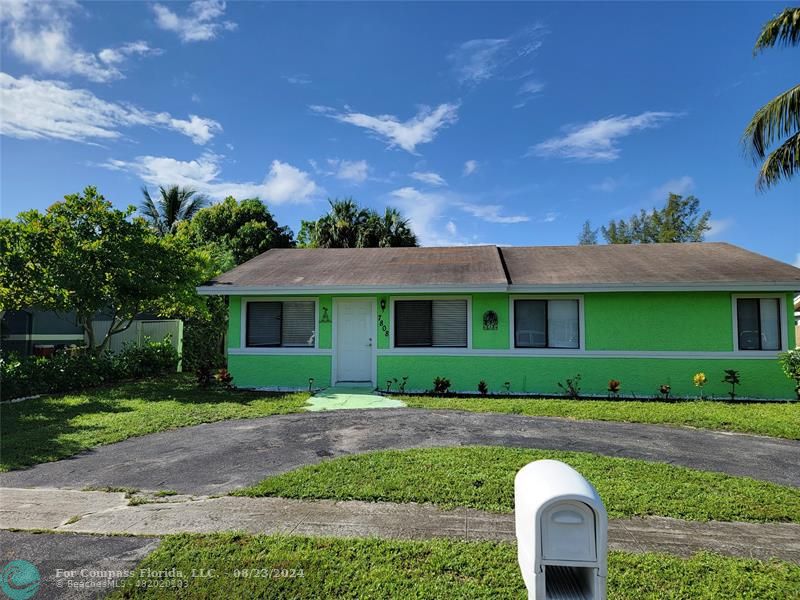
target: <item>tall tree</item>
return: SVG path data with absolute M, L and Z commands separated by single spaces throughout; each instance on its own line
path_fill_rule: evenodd
M 757 184 L 758 189 L 764 190 L 776 184 L 783 179 L 789 179 L 800 170 L 800 83 L 775 97 L 757 111 L 746 128 L 741 142 L 756 164 L 761 163 Z M 755 44 L 754 55 L 777 45 L 792 46 L 800 44 L 800 8 L 787 8 L 765 24 Z M 776 143 L 780 144 L 770 153 L 769 148 Z
M 330 211 L 315 221 L 303 221 L 298 236 L 299 245 L 306 247 L 333 248 L 376 247 L 401 247 L 418 246 L 418 241 L 409 224 L 396 209 L 387 208 L 382 216 L 372 209 L 360 207 L 352 198 L 341 200 L 329 200 Z
M 111 336 L 128 328 L 137 314 L 145 311 L 168 316 L 198 305 L 194 287 L 202 280 L 205 267 L 202 257 L 172 236 L 158 237 L 142 218 L 130 219 L 134 207 L 125 211 L 117 210 L 93 187 L 87 187 L 82 194 L 73 194 L 50 206 L 44 214 L 36 210 L 21 213 L 15 221 L 5 219 L 0 222 L 0 302 L 3 310 L 16 310 L 34 306 L 47 310 L 74 312 L 88 339 L 90 350 L 99 353 L 106 348 Z M 98 314 L 110 317 L 111 325 L 107 332 L 97 334 L 93 325 Z
M 589 220 L 588 220 L 583 223 L 582 229 L 579 235 L 578 240 L 579 245 L 596 245 L 598 242 L 598 233 L 597 229 L 593 229 Z
M 180 222 L 190 220 L 204 207 L 208 204 L 208 198 L 192 189 L 174 185 L 166 188 L 160 186 L 159 191 L 160 196 L 157 200 L 153 200 L 147 188 L 142 187 L 143 199 L 139 211 L 160 235 L 164 235 L 175 232 Z
M 245 199 L 240 202 L 232 197 L 228 197 L 220 203 L 200 210 L 190 222 L 182 224 L 179 228 L 179 234 L 187 236 L 196 247 L 205 246 L 221 260 L 220 269 L 225 270 L 248 260 L 272 248 L 285 248 L 294 246 L 293 233 L 289 227 L 279 225 L 265 204 L 260 199 Z
M 670 192 L 665 206 L 660 209 L 654 209 L 649 213 L 642 209 L 639 214 L 632 215 L 629 220 L 613 220 L 606 226 L 600 229 L 607 243 L 614 244 L 699 242 L 703 240 L 705 232 L 709 230 L 710 211 L 700 212 L 700 200 L 693 196 L 684 197 Z

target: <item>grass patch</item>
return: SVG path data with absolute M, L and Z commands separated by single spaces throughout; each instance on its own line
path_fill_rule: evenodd
M 526 598 L 526 594 L 517 563 L 515 545 L 503 543 L 452 541 L 448 540 L 410 541 L 367 539 L 345 539 L 222 534 L 199 536 L 185 534 L 165 537 L 160 546 L 140 563 L 135 574 L 113 593 L 111 598 L 461 598 L 465 599 Z M 737 599 L 782 600 L 795 597 L 800 586 L 800 566 L 788 563 L 726 558 L 705 552 L 687 560 L 666 555 L 611 552 L 609 556 L 608 596 L 611 600 L 700 599 Z M 159 579 L 141 571 L 169 573 L 174 567 L 176 585 L 155 585 Z M 214 577 L 191 577 L 201 569 L 214 572 Z
M 566 462 L 583 474 L 597 489 L 611 517 L 623 517 L 657 515 L 691 520 L 752 521 L 785 521 L 800 522 L 800 489 L 764 482 L 648 461 L 610 457 L 580 452 L 518 449 L 498 447 L 460 447 L 382 451 L 337 458 L 268 478 L 254 486 L 235 491 L 236 496 L 279 496 L 292 498 L 434 503 L 442 508 L 467 507 L 496 512 L 513 511 L 515 473 L 523 466 L 534 460 L 549 458 Z
M 155 497 L 164 497 L 173 496 L 177 495 L 177 492 L 173 490 L 160 490 L 155 493 Z
M 0 472 L 64 458 L 96 446 L 118 442 L 128 438 L 175 428 L 228 419 L 256 417 L 300 411 L 308 397 L 307 393 L 275 394 L 260 392 L 198 388 L 190 375 L 175 375 L 83 392 L 45 396 L 2 406 L 2 419 L 0 423 Z
M 796 440 L 800 439 L 800 402 L 748 403 L 729 403 L 713 401 L 691 401 L 673 402 L 651 401 L 627 401 L 532 399 L 479 397 L 467 398 L 412 396 L 398 396 L 410 407 L 434 409 L 453 409 L 474 412 L 494 412 L 534 416 L 550 416 L 577 419 L 690 426 L 707 429 L 757 434 Z

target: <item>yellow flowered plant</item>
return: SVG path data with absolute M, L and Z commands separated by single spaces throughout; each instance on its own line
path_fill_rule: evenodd
M 694 385 L 700 389 L 700 399 L 702 400 L 704 399 L 703 388 L 707 382 L 707 378 L 704 372 L 697 372 L 693 377 L 693 381 Z

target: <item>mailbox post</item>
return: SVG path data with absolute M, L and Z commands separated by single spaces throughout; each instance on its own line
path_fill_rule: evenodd
M 562 462 L 551 460 L 543 460 L 530 463 L 518 472 L 515 479 L 515 515 L 519 565 L 531 600 L 606 600 L 608 513 L 594 488 L 581 474 Z

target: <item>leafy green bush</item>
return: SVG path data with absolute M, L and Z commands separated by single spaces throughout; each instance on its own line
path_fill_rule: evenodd
M 789 379 L 794 380 L 795 386 L 795 392 L 798 400 L 800 400 L 800 347 L 780 354 L 779 355 L 779 363 L 783 371 Z
M 180 357 L 172 345 L 168 337 L 160 342 L 153 342 L 148 339 L 141 347 L 131 344 L 126 344 L 121 351 L 114 356 L 114 362 L 115 370 L 119 378 L 135 378 L 158 375 L 176 371 Z
M 81 349 L 58 352 L 51 357 L 19 357 L 13 354 L 0 358 L 0 399 L 4 400 L 46 393 L 57 393 L 92 388 L 118 380 L 157 375 L 176 371 L 180 358 L 168 339 L 161 342 L 147 342 L 142 347 L 128 346 L 115 355 L 108 353 L 94 355 Z

